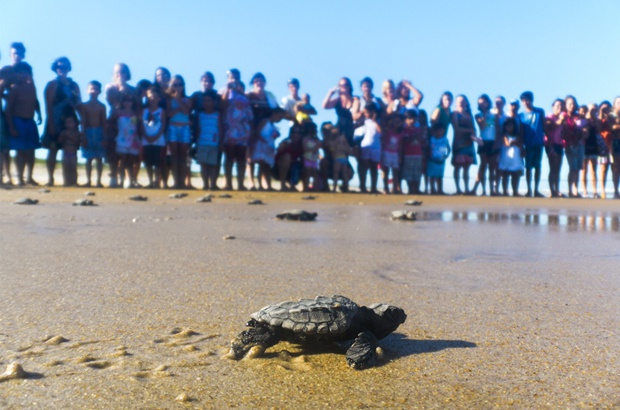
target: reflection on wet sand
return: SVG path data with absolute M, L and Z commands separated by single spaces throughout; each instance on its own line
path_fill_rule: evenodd
M 492 212 L 446 211 L 444 212 L 417 212 L 418 220 L 433 221 L 456 222 L 497 223 L 545 228 L 552 232 L 618 232 L 620 228 L 620 214 L 614 213 L 598 213 L 584 214 L 532 212 L 520 213 Z

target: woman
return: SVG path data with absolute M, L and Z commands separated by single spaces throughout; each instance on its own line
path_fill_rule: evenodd
M 441 124 L 444 128 L 447 134 L 448 129 L 451 124 L 452 120 L 452 115 L 451 108 L 453 101 L 453 95 L 450 91 L 445 91 L 442 95 L 440 99 L 439 105 L 434 109 L 431 115 L 431 126 L 437 123 Z
M 153 84 L 155 87 L 159 89 L 159 94 L 161 97 L 159 107 L 165 110 L 167 108 L 168 90 L 170 85 L 171 75 L 170 71 L 164 67 L 158 67 L 155 72 Z M 163 188 L 168 188 L 168 181 L 170 172 L 171 158 L 169 149 L 166 146 L 166 152 L 164 156 L 164 160 L 162 162 L 162 182 Z M 164 130 L 164 134 L 165 136 L 168 130 Z
M 375 106 L 379 114 L 378 118 L 383 119 L 386 106 L 384 104 L 382 100 L 374 96 L 372 92 L 374 84 L 371 78 L 365 77 L 360 84 L 362 95 L 358 98 L 354 98 L 352 109 L 351 109 L 353 120 L 356 124 L 363 124 L 365 118 L 364 113 L 364 109 L 367 104 L 371 104 Z
M 418 111 L 418 108 L 423 98 L 423 94 L 411 84 L 411 82 L 405 79 L 400 82 L 396 88 L 396 97 L 397 97 L 387 109 L 388 115 L 395 112 L 404 115 L 405 111 L 411 109 Z M 413 92 L 413 98 L 411 95 Z
M 497 195 L 497 169 L 499 149 L 496 145 L 498 126 L 498 117 L 491 111 L 492 105 L 490 97 L 485 93 L 478 98 L 478 106 L 479 112 L 474 116 L 480 132 L 480 144 L 478 148 L 478 153 L 480 157 L 480 165 L 478 169 L 478 174 L 476 182 L 471 192 L 475 195 L 477 190 L 478 185 L 482 184 L 482 195 L 486 195 L 486 171 L 488 170 L 490 195 Z
M 454 135 L 452 147 L 452 164 L 454 168 L 454 179 L 458 195 L 462 194 L 471 195 L 469 188 L 469 168 L 472 164 L 476 164 L 474 144 L 476 140 L 473 118 L 467 97 L 463 95 L 456 96 L 456 109 L 452 114 L 452 125 L 454 128 Z M 460 174 L 461 168 L 463 172 L 464 192 L 460 187 Z
M 579 106 L 575 97 L 570 95 L 565 98 L 565 110 L 564 135 L 566 156 L 569 167 L 568 181 L 569 187 L 569 197 L 574 198 L 580 198 L 579 189 L 579 175 L 582 168 L 585 154 L 584 145 L 584 133 L 585 119 L 579 115 L 578 110 Z
M 545 147 L 549 163 L 549 184 L 552 197 L 561 197 L 560 188 L 560 173 L 563 157 L 564 150 L 563 143 L 564 143 L 563 136 L 565 116 L 564 111 L 564 101 L 561 99 L 556 99 L 552 105 L 552 113 L 546 116 L 545 123 L 546 145 Z
M 588 198 L 588 172 L 590 169 L 593 194 L 593 198 L 601 198 L 597 192 L 598 182 L 597 168 L 599 157 L 599 146 L 598 148 L 599 139 L 601 139 L 602 123 L 599 117 L 599 108 L 597 104 L 589 104 L 584 130 L 585 135 L 584 144 L 584 157 L 582 177 L 583 196 Z
M 342 77 L 339 82 L 337 87 L 330 89 L 323 102 L 323 109 L 335 109 L 337 117 L 336 127 L 345 137 L 350 146 L 354 147 L 354 140 L 353 136 L 354 132 L 354 126 L 352 110 L 354 102 L 357 97 L 352 96 L 352 84 L 349 78 L 345 77 Z
M 614 199 L 620 199 L 619 185 L 620 183 L 620 95 L 614 99 L 612 110 L 608 117 L 608 124 L 612 142 L 612 159 L 613 157 L 612 171 L 614 194 Z
M 44 133 L 42 139 L 42 146 L 48 149 L 48 154 L 46 162 L 48 177 L 47 186 L 54 186 L 54 174 L 56 163 L 56 159 L 58 151 L 61 147 L 58 141 L 58 137 L 63 127 L 64 119 L 71 116 L 77 118 L 77 108 L 81 101 L 81 96 L 79 86 L 72 79 L 67 76 L 71 69 L 71 64 L 68 58 L 64 57 L 60 57 L 53 62 L 51 69 L 57 74 L 57 78 L 47 83 L 44 92 L 46 119 Z
M 607 175 L 610 167 L 611 161 L 612 144 L 611 135 L 609 131 L 609 126 L 608 117 L 612 107 L 610 102 L 605 100 L 606 101 L 601 102 L 599 109 L 599 118 L 601 122 L 601 135 L 606 145 L 607 151 L 606 155 L 600 156 L 599 161 L 601 168 L 601 195 L 602 200 L 606 198 L 606 191 Z
M 168 91 L 169 97 L 167 104 L 168 126 L 167 141 L 167 145 L 171 154 L 171 166 L 174 182 L 174 188 L 181 189 L 188 187 L 186 179 L 186 174 L 188 173 L 187 160 L 190 145 L 192 140 L 190 124 L 190 114 L 192 111 L 192 100 L 186 95 L 185 80 L 179 75 L 175 75 L 170 82 L 170 87 Z
M 276 98 L 272 93 L 265 90 L 266 82 L 266 78 L 261 72 L 257 72 L 251 79 L 253 89 L 246 94 L 251 106 L 254 119 L 252 125 L 252 136 L 250 141 L 248 157 L 251 159 L 258 136 L 259 131 L 257 126 L 270 117 L 274 109 L 279 107 Z M 255 183 L 255 175 L 254 170 L 256 163 L 250 160 L 249 167 L 250 183 L 251 185 L 250 190 L 261 189 L 260 179 L 258 184 Z

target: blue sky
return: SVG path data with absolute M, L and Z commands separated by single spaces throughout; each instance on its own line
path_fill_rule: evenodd
M 614 98 L 620 91 L 617 72 L 620 65 L 620 53 L 616 45 L 620 4 L 618 0 L 576 1 L 504 1 L 500 0 L 458 1 L 435 0 L 413 1 L 207 1 L 195 0 L 175 2 L 102 0 L 0 0 L 0 65 L 9 64 L 9 43 L 22 40 L 27 48 L 27 61 L 34 67 L 36 84 L 41 95 L 45 83 L 55 77 L 49 67 L 54 58 L 65 55 L 72 61 L 73 69 L 70 75 L 85 91 L 88 80 L 110 81 L 114 63 L 123 61 L 130 66 L 133 84 L 143 78 L 152 79 L 156 67 L 164 66 L 185 78 L 189 92 L 198 90 L 200 74 L 208 69 L 215 74 L 217 88 L 224 84 L 226 70 L 233 67 L 240 68 L 245 83 L 258 70 L 267 76 L 267 88 L 279 98 L 287 94 L 286 81 L 293 76 L 299 78 L 302 92 L 308 92 L 319 112 L 316 121 L 335 120 L 334 112 L 319 109 L 326 92 L 343 76 L 350 77 L 358 94 L 360 80 L 367 75 L 375 80 L 375 93 L 380 95 L 380 83 L 388 77 L 396 81 L 407 78 L 426 95 L 421 107 L 431 111 L 444 90 L 467 95 L 473 103 L 480 94 L 503 95 L 510 101 L 528 88 L 535 93 L 535 104 L 548 111 L 553 99 L 571 93 L 583 104 Z

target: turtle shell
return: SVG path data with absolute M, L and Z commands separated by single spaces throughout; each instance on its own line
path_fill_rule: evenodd
M 335 335 L 344 333 L 349 329 L 352 319 L 358 312 L 359 306 L 346 297 L 336 295 L 331 297 L 325 296 L 318 296 L 314 299 L 301 299 L 297 301 L 289 301 L 274 305 L 269 305 L 251 315 L 253 319 L 274 327 L 279 327 L 295 332 L 309 335 L 318 334 L 330 334 Z

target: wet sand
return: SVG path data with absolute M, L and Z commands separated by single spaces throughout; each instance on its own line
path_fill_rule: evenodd
M 232 198 L 215 198 L 209 203 L 195 203 L 203 191 L 191 191 L 182 199 L 167 198 L 173 191 L 72 188 L 54 187 L 49 194 L 33 189 L 0 190 L 0 374 L 17 361 L 26 373 L 0 378 L 0 408 L 293 408 L 297 409 L 414 408 L 608 408 L 620 406 L 620 356 L 619 229 L 618 201 L 389 196 L 316 194 L 316 200 L 302 200 L 303 193 L 231 193 Z M 268 304 L 322 294 L 342 294 L 361 304 L 386 301 L 406 310 L 408 321 L 381 343 L 387 355 L 378 367 L 362 371 L 350 370 L 337 346 L 309 350 L 282 343 L 268 350 L 265 358 L 237 361 L 222 359 L 232 338 L 242 329 L 250 314 Z M 316 222 L 278 221 L 274 215 L 293 208 L 319 212 Z M 390 221 L 390 212 L 398 209 L 419 211 L 417 222 Z M 96 207 L 71 206 L 90 189 Z M 40 200 L 38 205 L 11 205 L 22 196 Z M 406 199 L 422 199 L 421 207 L 403 206 Z M 148 196 L 145 202 L 129 201 L 131 194 Z M 261 199 L 265 205 L 246 205 L 250 199 Z

